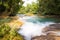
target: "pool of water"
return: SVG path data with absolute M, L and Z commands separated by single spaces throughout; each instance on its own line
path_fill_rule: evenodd
M 44 28 L 49 25 L 52 24 L 59 23 L 59 20 L 55 18 L 42 18 L 34 16 L 33 17 L 25 16 L 21 18 L 18 19 L 20 20 L 24 22 L 24 23 L 18 32 L 19 33 L 24 36 L 25 40 L 31 40 L 32 37 L 36 36 L 40 36 L 41 34 L 46 35 L 42 33 L 43 28 Z

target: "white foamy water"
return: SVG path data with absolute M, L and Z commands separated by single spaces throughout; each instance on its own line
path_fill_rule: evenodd
M 36 23 L 26 21 L 27 19 L 31 19 L 33 17 L 24 17 L 19 19 L 22 20 L 24 23 L 21 28 L 18 32 L 25 37 L 25 40 L 31 40 L 31 37 L 37 36 L 41 36 L 39 35 L 43 34 L 42 31 L 42 29 L 51 24 L 53 24 L 53 22 L 49 22 L 41 23 L 38 21 L 36 21 Z M 34 21 L 33 19 L 32 21 Z

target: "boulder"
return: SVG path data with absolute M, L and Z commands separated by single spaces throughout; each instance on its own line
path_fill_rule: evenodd
M 43 35 L 37 36 L 32 38 L 32 40 L 60 40 L 60 24 L 58 23 L 54 24 L 52 24 L 42 29 L 44 30 L 41 32 L 47 35 Z

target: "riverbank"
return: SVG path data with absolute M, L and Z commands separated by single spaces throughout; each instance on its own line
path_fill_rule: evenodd
M 19 29 L 23 24 L 24 23 L 20 20 L 17 20 L 21 17 L 16 16 L 12 17 L 6 16 L 1 16 L 0 20 L 1 22 L 0 21 L 1 25 L 3 23 L 8 24 L 11 28 L 14 27 Z
M 37 16 L 44 18 L 60 18 L 60 15 L 45 15 L 37 14 Z
M 23 23 L 20 19 L 19 21 L 17 16 L 13 17 L 4 17 L 6 16 L 0 18 L 0 40 L 24 40 L 24 37 L 17 32 L 19 30 L 17 29 L 21 29 L 20 28 L 23 24 Z
M 18 17 L 10 17 L 13 19 L 8 23 L 7 24 L 12 28 L 14 28 L 19 29 L 24 23 L 20 20 L 18 20 Z

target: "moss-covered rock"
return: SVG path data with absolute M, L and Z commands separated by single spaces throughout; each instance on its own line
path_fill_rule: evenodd
M 12 30 L 9 26 L 5 25 L 2 25 L 0 28 L 0 39 L 3 40 L 24 40 L 23 36 L 17 33 L 17 30 L 13 29 Z

